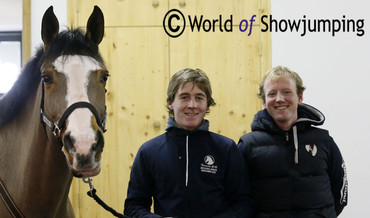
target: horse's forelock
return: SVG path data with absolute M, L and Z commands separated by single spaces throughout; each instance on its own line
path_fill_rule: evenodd
M 66 30 L 59 33 L 59 34 L 46 49 L 45 55 L 46 59 L 45 61 L 49 63 L 53 62 L 57 58 L 60 56 L 72 55 L 76 55 L 89 56 L 95 59 L 104 66 L 104 62 L 100 54 L 98 49 L 98 45 L 97 45 L 87 37 L 85 37 L 85 33 L 79 29 L 72 29 L 70 30 Z

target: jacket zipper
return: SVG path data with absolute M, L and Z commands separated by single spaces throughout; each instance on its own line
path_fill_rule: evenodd
M 298 141 L 297 130 L 297 126 L 293 126 L 293 140 L 294 140 L 293 142 L 295 147 L 294 160 L 295 164 L 298 164 Z M 288 143 L 289 139 L 289 133 L 287 130 L 286 135 L 286 140 Z
M 295 164 L 298 164 L 298 137 L 297 130 L 297 126 L 293 126 L 293 135 L 295 150 L 295 157 L 294 155 Z
M 188 150 L 188 145 L 189 135 L 187 135 L 186 138 L 186 170 L 185 174 L 186 172 L 185 179 L 185 185 L 187 188 L 188 184 L 188 167 L 189 163 Z

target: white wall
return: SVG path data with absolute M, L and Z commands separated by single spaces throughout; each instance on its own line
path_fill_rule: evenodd
M 36 48 L 42 44 L 41 35 L 41 23 L 42 17 L 47 8 L 52 5 L 54 7 L 54 11 L 59 21 L 60 26 L 60 30 L 64 30 L 67 26 L 67 0 L 31 0 L 31 42 L 32 56 L 34 53 Z M 22 29 L 22 12 L 23 14 L 22 5 L 22 0 L 0 0 L 0 31 L 13 31 Z
M 41 34 L 41 22 L 43 14 L 50 5 L 54 5 L 54 11 L 59 21 L 60 26 L 60 30 L 66 29 L 67 23 L 67 0 L 32 0 L 31 3 L 31 55 L 35 54 L 36 49 L 42 45 Z M 22 0 L 0 0 L 0 31 L 18 31 L 22 30 L 23 13 Z M 6 92 L 10 89 L 11 85 L 15 80 L 19 74 L 20 66 L 17 68 L 9 68 L 10 65 L 6 65 L 7 67 L 3 64 L 3 58 L 0 58 L 0 71 L 6 70 L 7 74 L 2 75 L 2 80 L 0 84 L 0 93 Z M 0 48 L 0 52 L 7 54 L 4 48 Z M 10 62 L 18 63 L 18 59 L 14 58 Z M 7 55 L 8 60 L 11 56 Z
M 0 0 L 0 31 L 20 31 L 22 28 L 22 0 Z
M 31 51 L 32 55 L 33 55 L 38 47 L 42 45 L 41 32 L 41 27 L 42 17 L 44 13 L 51 5 L 53 6 L 53 10 L 55 14 L 58 19 L 60 27 L 60 31 L 66 29 L 67 25 L 67 1 L 65 0 L 32 0 L 31 3 L 31 27 L 32 25 L 31 32 Z
M 331 135 L 338 145 L 346 162 L 349 184 L 349 204 L 344 210 L 340 217 L 344 218 L 361 217 L 367 216 L 370 199 L 370 163 L 370 144 L 368 139 L 370 119 L 369 110 L 370 93 L 369 89 L 370 71 L 370 27 L 370 2 L 366 0 L 355 0 L 351 1 L 339 0 L 329 0 L 325 1 L 319 0 L 304 1 L 288 0 L 271 0 L 271 13 L 274 19 L 302 19 L 305 14 L 307 19 L 321 18 L 334 19 L 341 19 L 344 14 L 346 18 L 359 19 L 365 19 L 365 35 L 360 37 L 353 33 L 340 33 L 333 37 L 328 33 L 312 33 L 302 36 L 298 32 L 272 33 L 272 66 L 285 65 L 300 74 L 307 89 L 304 94 L 304 102 L 313 105 L 322 111 L 326 117 L 326 121 L 323 127 L 329 130 Z
M 14 82 L 17 78 L 19 74 L 21 66 L 21 46 L 19 42 L 5 43 L 0 43 L 0 74 L 1 78 L 0 83 L 0 93 L 4 93 L 8 91 L 11 87 Z M 22 31 L 22 0 L 0 0 L 0 31 Z

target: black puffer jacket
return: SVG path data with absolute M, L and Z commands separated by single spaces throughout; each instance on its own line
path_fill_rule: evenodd
M 309 105 L 303 104 L 298 107 L 298 119 L 289 131 L 284 131 L 279 128 L 265 109 L 258 112 L 255 116 L 252 125 L 252 132 L 240 137 L 239 148 L 242 152 L 247 164 L 250 178 L 252 183 L 252 195 L 256 203 L 258 213 L 257 217 L 328 217 L 337 217 L 347 203 L 347 187 L 346 170 L 342 156 L 337 146 L 327 130 L 316 128 L 311 125 L 322 125 L 325 119 L 322 113 Z

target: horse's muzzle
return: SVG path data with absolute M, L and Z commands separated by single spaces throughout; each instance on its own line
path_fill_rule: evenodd
M 75 177 L 90 177 L 98 175 L 100 171 L 100 166 L 101 154 L 103 150 L 104 144 L 104 140 L 103 135 L 100 129 L 96 133 L 95 140 L 88 140 L 88 137 L 86 137 L 79 135 L 75 137 L 68 133 L 63 138 L 63 151 L 65 155 L 70 169 L 72 173 Z

